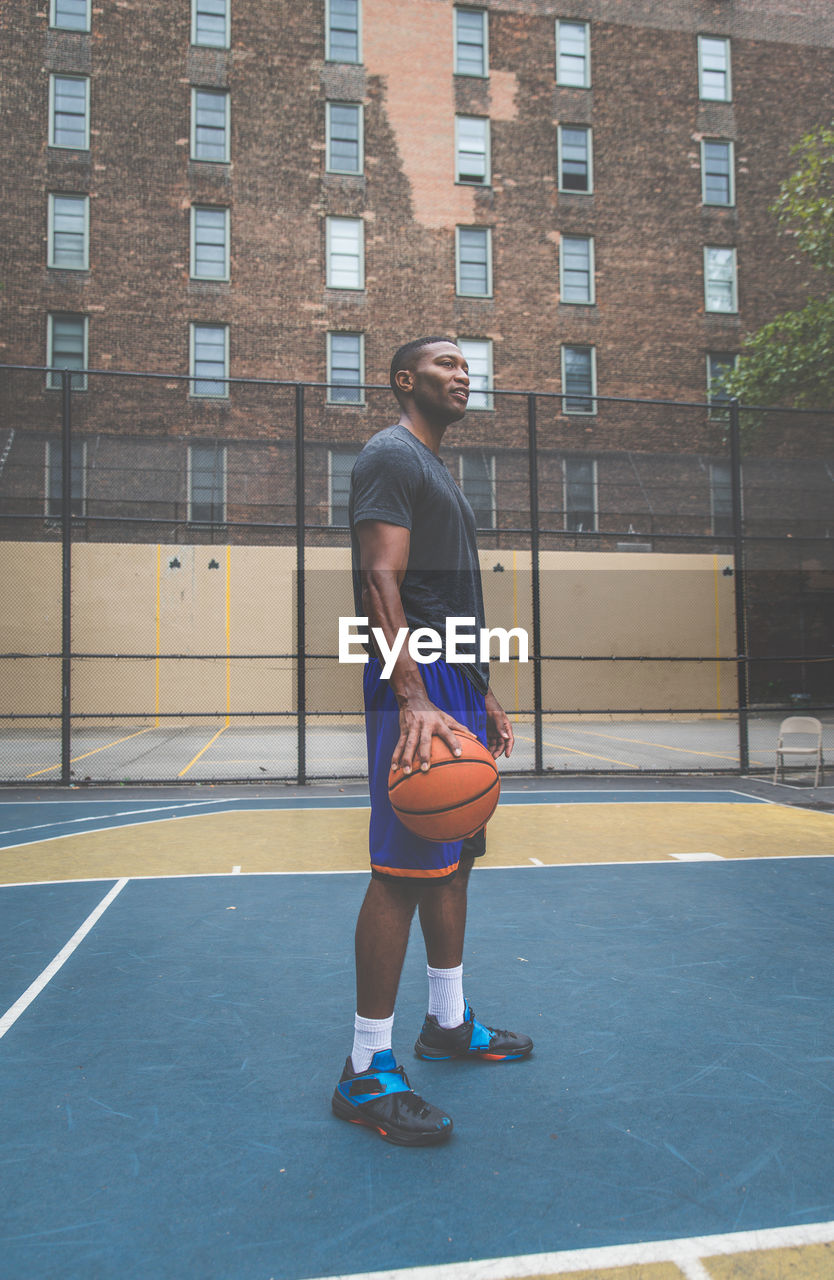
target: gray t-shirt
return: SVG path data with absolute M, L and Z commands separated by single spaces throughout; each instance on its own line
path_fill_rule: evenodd
M 408 628 L 430 627 L 439 632 L 445 649 L 446 617 L 474 617 L 473 642 L 464 641 L 470 629 L 460 631 L 459 649 L 476 654 L 476 662 L 460 664 L 460 669 L 480 692 L 487 692 L 490 664 L 477 660 L 480 629 L 486 625 L 473 510 L 441 460 L 405 427 L 398 424 L 378 432 L 362 449 L 352 470 L 349 500 L 354 596 L 357 615 L 363 615 L 356 525 L 363 520 L 376 520 L 410 529 L 410 545 L 408 565 L 400 590 Z

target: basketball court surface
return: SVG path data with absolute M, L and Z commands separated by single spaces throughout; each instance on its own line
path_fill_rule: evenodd
M 828 1280 L 834 1279 L 834 929 L 834 791 L 735 779 L 531 779 L 508 777 L 472 887 L 464 986 L 479 1020 L 532 1034 L 535 1053 L 520 1063 L 423 1062 L 412 1053 L 425 1010 L 425 956 L 414 928 L 394 1025 L 394 1049 L 416 1090 L 454 1116 L 455 1133 L 446 1147 L 404 1150 L 331 1116 L 329 1100 L 353 1038 L 353 925 L 367 882 L 367 793 L 362 785 L 0 790 L 0 1160 L 0 1277 L 5 1280 L 300 1280 L 315 1277 L 479 1280 L 570 1275 L 615 1280 Z

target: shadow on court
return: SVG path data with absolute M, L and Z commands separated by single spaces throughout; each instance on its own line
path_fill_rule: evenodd
M 330 1116 L 329 1101 L 352 1037 L 352 927 L 367 880 L 356 874 L 206 876 L 128 881 L 71 957 L 0 1040 L 3 1111 L 0 1273 L 6 1280 L 135 1279 L 289 1280 L 821 1222 L 834 1217 L 831 925 L 834 860 L 819 858 L 477 869 L 472 884 L 465 987 L 479 1019 L 531 1033 L 535 1055 L 523 1063 L 426 1063 L 413 1058 L 412 1047 L 425 1010 L 425 960 L 415 931 L 401 990 L 393 1044 L 416 1089 L 454 1116 L 456 1133 L 445 1149 L 402 1150 Z M 9 886 L 0 893 L 0 990 L 5 1010 L 37 976 L 114 884 L 110 881 Z

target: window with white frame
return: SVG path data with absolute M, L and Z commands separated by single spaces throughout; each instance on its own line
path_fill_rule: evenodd
M 47 328 L 47 363 L 55 371 L 48 373 L 47 386 L 52 389 L 62 389 L 62 375 L 56 371 L 62 369 L 77 370 L 86 369 L 88 361 L 88 319 L 85 315 L 70 313 L 49 313 Z M 73 390 L 87 390 L 87 376 L 80 373 L 72 375 L 71 386 Z
M 52 74 L 50 78 L 50 116 L 49 145 L 57 148 L 79 150 L 89 150 L 90 113 L 89 108 L 89 77 Z
M 229 325 L 206 324 L 193 322 L 190 327 L 190 374 L 192 379 L 190 394 L 194 397 L 227 398 L 229 394 L 228 383 L 221 380 L 229 377 Z
M 229 208 L 191 206 L 191 277 L 195 279 L 214 280 L 229 280 Z
M 329 217 L 326 224 L 326 287 L 342 289 L 364 289 L 364 232 L 362 220 L 353 218 Z
M 226 524 L 226 505 L 227 455 L 226 446 L 215 441 L 207 441 L 188 445 L 188 522 L 194 524 Z
M 460 183 L 469 183 L 488 186 L 491 180 L 490 171 L 490 123 L 488 118 L 457 115 L 455 121 L 456 155 L 456 181 Z
M 357 63 L 361 61 L 360 52 L 360 0 L 326 0 L 326 57 L 330 62 Z
M 559 86 L 588 88 L 591 84 L 590 69 L 590 23 L 556 19 L 556 79 Z
M 581 457 L 563 458 L 563 480 L 564 526 L 566 530 L 579 533 L 591 533 L 598 531 L 598 489 L 597 462 L 594 458 Z
M 593 398 L 596 391 L 596 373 L 595 350 L 592 346 L 563 345 L 561 349 L 562 363 L 563 412 L 567 414 L 596 414 L 596 402 Z
M 472 449 L 461 454 L 459 478 L 460 488 L 473 510 L 478 528 L 494 528 L 496 523 L 495 478 L 495 455 L 480 449 Z
M 48 218 L 48 267 L 69 270 L 87 270 L 89 266 L 89 197 L 85 195 L 75 195 L 51 193 L 49 197 Z
M 49 519 L 61 519 L 63 515 L 63 498 L 64 488 L 63 465 L 63 443 L 59 440 L 47 442 L 45 460 L 46 479 L 45 488 L 45 516 Z M 74 439 L 71 446 L 71 459 L 70 512 L 73 517 L 83 518 L 85 514 L 86 492 L 86 442 Z
M 331 526 L 349 526 L 349 498 L 351 473 L 359 450 L 341 448 L 329 450 L 329 522 Z
M 491 228 L 479 227 L 456 227 L 456 292 L 462 296 L 477 296 L 484 297 L 492 295 L 492 273 Z
M 360 405 L 364 403 L 363 383 L 364 379 L 364 348 L 363 333 L 329 332 L 327 336 L 327 366 L 328 402 L 336 404 Z
M 198 46 L 229 47 L 230 25 L 230 0 L 192 0 L 192 16 L 191 43 Z
M 711 531 L 715 536 L 732 536 L 734 530 L 732 484 L 730 463 L 725 461 L 710 464 L 710 493 Z
M 468 368 L 470 393 L 467 406 L 468 410 L 490 410 L 494 407 L 492 391 L 493 381 L 493 345 L 490 339 L 468 339 L 460 338 L 457 344 L 467 362 Z
M 704 247 L 705 310 L 709 312 L 736 313 L 738 309 L 737 296 L 737 281 L 736 250 L 732 248 L 714 247 Z
M 558 131 L 558 167 L 559 189 L 566 192 L 591 193 L 593 189 L 592 143 L 592 130 L 588 127 L 569 125 L 560 125 Z
M 486 10 L 454 7 L 454 72 L 459 75 L 486 77 L 488 73 L 488 16 Z
M 49 25 L 54 28 L 86 32 L 90 30 L 90 0 L 50 0 L 50 20 Z
M 336 102 L 327 102 L 326 107 L 326 143 L 327 169 L 330 173 L 361 174 L 363 169 L 363 110 L 361 104 Z
M 593 237 L 562 235 L 560 242 L 559 264 L 560 270 L 560 300 L 565 303 L 580 304 L 593 304 L 595 300 L 594 279 L 594 250 Z
M 707 396 L 710 407 L 710 416 L 716 418 L 726 418 L 727 414 L 726 406 L 730 398 L 723 386 L 723 382 L 726 376 L 734 371 L 738 358 L 737 354 L 722 352 L 709 352 L 706 359 L 707 367 Z
M 228 91 L 193 88 L 192 95 L 191 159 L 223 163 L 228 163 L 230 158 L 230 103 Z
M 735 204 L 734 179 L 733 142 L 715 139 L 703 139 L 701 143 L 702 198 L 704 205 L 731 206 Z
M 699 85 L 699 95 L 702 100 L 719 101 L 730 101 L 732 96 L 730 57 L 730 40 L 726 38 L 703 36 L 698 36 Z

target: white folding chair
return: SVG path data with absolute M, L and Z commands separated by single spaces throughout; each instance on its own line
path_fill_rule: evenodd
M 773 781 L 777 782 L 780 771 L 784 782 L 786 756 L 794 757 L 799 756 L 815 758 L 815 772 L 814 787 L 818 786 L 824 777 L 824 765 L 822 745 L 822 724 L 818 719 L 808 716 L 793 716 L 785 719 L 780 726 L 776 750 L 776 761 Z M 813 742 L 809 742 L 808 738 L 814 738 Z

